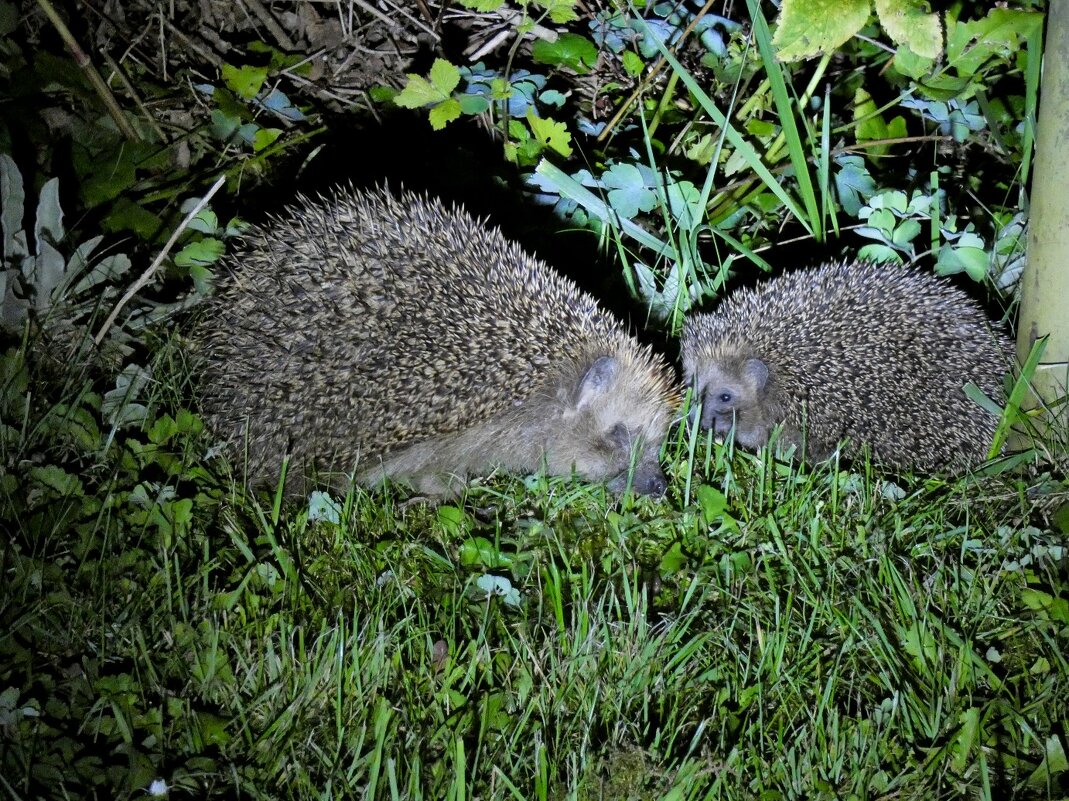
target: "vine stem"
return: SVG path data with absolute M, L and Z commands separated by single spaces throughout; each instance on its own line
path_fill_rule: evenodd
M 123 135 L 131 141 L 138 141 L 140 137 L 124 114 L 118 102 L 90 58 L 82 48 L 49 0 L 37 0 L 39 6 L 60 35 L 75 62 L 85 74 Z

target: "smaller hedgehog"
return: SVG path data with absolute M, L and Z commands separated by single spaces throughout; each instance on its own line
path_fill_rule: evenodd
M 292 456 L 287 492 L 303 489 L 299 478 L 321 476 L 342 487 L 350 476 L 370 487 L 386 478 L 404 481 L 426 496 L 453 494 L 467 477 L 497 468 L 518 473 L 572 474 L 646 494 L 663 494 L 666 483 L 657 458 L 680 394 L 671 369 L 570 282 L 467 213 L 415 195 L 343 190 L 318 201 L 303 200 L 266 226 L 253 229 L 208 310 L 194 326 L 191 339 L 201 354 L 204 416 L 255 485 L 276 483 L 284 454 Z
M 866 263 L 830 263 L 814 269 L 793 271 L 727 297 L 713 314 L 694 315 L 685 327 L 682 348 L 685 378 L 701 401 L 701 425 L 723 435 L 734 427 L 736 443 L 754 449 L 766 444 L 774 427 L 782 425 L 780 443 L 815 461 L 825 459 L 846 439 L 848 456 L 867 445 L 876 460 L 889 467 L 927 470 L 962 469 L 985 460 L 998 420 L 965 396 L 963 385 L 972 382 L 990 398 L 1000 399 L 1012 344 L 969 297 L 943 280 L 901 266 Z

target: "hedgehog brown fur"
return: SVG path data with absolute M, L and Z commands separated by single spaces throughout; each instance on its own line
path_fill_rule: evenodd
M 687 324 L 682 345 L 685 378 L 702 402 L 701 425 L 724 435 L 734 425 L 736 442 L 752 449 L 766 444 L 774 427 L 782 424 L 781 445 L 795 445 L 812 460 L 827 458 L 845 438 L 851 454 L 866 444 L 876 459 L 889 467 L 931 470 L 966 468 L 986 458 L 998 420 L 967 397 L 962 387 L 971 381 L 990 398 L 1002 399 L 1002 380 L 1014 352 L 1010 341 L 968 296 L 943 280 L 907 267 L 848 261 L 788 273 L 728 296 L 713 314 L 694 315 Z
M 290 474 L 350 474 L 366 486 L 400 478 L 429 496 L 453 492 L 468 475 L 497 468 L 526 474 L 545 466 L 551 474 L 577 474 L 623 488 L 635 450 L 632 486 L 639 492 L 660 493 L 666 484 L 656 458 L 679 396 L 670 367 L 639 344 L 589 296 L 490 227 L 438 201 L 413 195 L 338 189 L 331 197 L 301 201 L 268 224 L 246 234 L 248 248 L 232 262 L 232 271 L 191 337 L 203 356 L 203 408 L 209 423 L 246 467 L 251 483 L 276 482 L 284 453 L 292 455 Z

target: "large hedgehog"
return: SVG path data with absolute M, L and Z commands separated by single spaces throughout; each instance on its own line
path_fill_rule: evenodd
M 788 273 L 727 297 L 713 314 L 696 315 L 687 323 L 682 346 L 685 377 L 701 401 L 701 425 L 724 435 L 734 426 L 736 442 L 751 449 L 766 444 L 774 427 L 782 424 L 781 445 L 794 445 L 813 461 L 828 457 L 843 439 L 849 439 L 848 454 L 867 444 L 876 460 L 892 468 L 959 469 L 984 460 L 998 420 L 967 397 L 962 387 L 970 382 L 996 401 L 1003 397 L 1003 378 L 1014 350 L 1009 340 L 964 293 L 940 279 L 904 267 L 866 263 L 835 263 Z
M 290 479 L 319 475 L 337 486 L 349 476 L 370 487 L 386 478 L 402 480 L 428 496 L 455 492 L 467 476 L 496 469 L 528 474 L 544 467 L 552 474 L 572 474 L 649 494 L 663 493 L 666 483 L 657 458 L 679 396 L 669 367 L 630 337 L 621 324 L 568 281 L 465 212 L 416 195 L 342 190 L 320 200 L 304 199 L 265 226 L 252 229 L 206 314 L 195 325 L 191 336 L 202 357 L 203 410 L 212 429 L 225 440 L 235 464 L 244 467 L 252 484 L 277 482 L 284 454 L 291 454 Z

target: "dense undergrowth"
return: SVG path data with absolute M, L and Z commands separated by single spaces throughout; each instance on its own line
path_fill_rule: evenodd
M 1062 798 L 1069 794 L 1069 492 L 1063 431 L 1032 440 L 1025 454 L 961 479 L 886 475 L 863 462 L 797 466 L 742 452 L 676 428 L 663 454 L 671 485 L 664 500 L 613 498 L 603 488 L 561 479 L 490 477 L 442 506 L 407 503 L 402 490 L 315 496 L 303 504 L 242 493 L 196 414 L 196 384 L 178 332 L 245 217 L 277 210 L 295 182 L 381 177 L 372 135 L 410 145 L 407 162 L 381 168 L 421 188 L 452 191 L 458 163 L 482 165 L 471 204 L 485 187 L 525 186 L 574 226 L 595 229 L 620 261 L 633 315 L 668 343 L 686 311 L 722 290 L 745 259 L 778 264 L 860 252 L 983 279 L 1003 314 L 1020 271 L 1037 89 L 1042 5 L 950 3 L 942 19 L 944 58 L 925 61 L 874 18 L 826 57 L 785 65 L 771 59 L 770 4 L 650 4 L 640 16 L 620 3 L 520 3 L 455 12 L 429 0 L 419 6 L 439 12 L 439 38 L 423 38 L 428 21 L 386 4 L 336 36 L 325 14 L 298 3 L 284 30 L 205 2 L 215 25 L 196 32 L 192 4 L 64 8 L 74 36 L 119 62 L 106 71 L 134 137 L 120 131 L 36 7 L 0 4 L 5 119 L 1 128 L 4 252 L 0 370 L 0 792 L 9 799 L 172 797 L 490 799 Z M 427 115 L 436 124 L 476 116 L 495 137 L 486 149 L 420 151 Z M 353 102 L 388 117 L 385 135 L 349 130 Z M 171 50 L 153 53 L 140 37 L 150 19 L 170 33 Z M 124 306 L 119 299 L 159 254 L 160 268 Z M 205 209 L 192 208 L 220 173 L 227 180 Z M 468 64 L 458 41 L 472 44 L 486 61 Z M 369 57 L 345 73 L 347 46 Z M 419 116 L 397 117 L 397 97 Z

